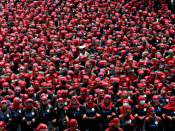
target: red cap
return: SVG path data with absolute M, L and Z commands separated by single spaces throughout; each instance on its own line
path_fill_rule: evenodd
M 21 91 L 21 87 L 17 86 L 18 87 L 15 87 L 14 91 Z
M 2 87 L 4 88 L 5 87 L 9 87 L 9 83 L 7 82 L 3 82 Z
M 139 95 L 138 98 L 138 102 L 142 101 L 140 100 L 145 100 L 145 97 L 143 95 Z
M 80 89 L 80 91 L 85 92 L 87 92 L 87 88 L 83 87 Z
M 111 127 L 116 123 L 120 122 L 119 118 L 112 118 L 114 119 L 110 121 L 108 125 L 109 126 Z
M 15 109 L 19 109 L 21 105 L 20 104 L 20 98 L 19 97 L 15 97 L 13 100 L 13 106 Z
M 125 82 L 121 85 L 124 87 L 128 87 L 128 83 Z
M 41 101 L 46 100 L 48 100 L 47 96 L 45 95 L 41 97 Z
M 168 88 L 166 87 L 162 87 L 162 90 L 166 90 L 164 91 L 168 92 Z
M 80 83 L 75 83 L 74 86 L 75 88 L 79 88 L 81 86 Z
M 28 89 L 28 93 L 30 91 L 34 92 L 34 88 L 33 87 L 29 87 Z
M 155 111 L 155 109 L 152 105 L 151 107 L 149 107 L 147 114 L 149 116 L 151 111 Z
M 132 109 L 130 105 L 125 105 L 124 110 L 128 109 Z
M 36 129 L 35 131 L 39 131 L 43 129 L 48 129 L 47 125 L 42 123 L 40 123 Z
M 0 127 L 2 127 L 6 128 L 6 123 L 4 121 L 0 121 Z
M 78 123 L 76 119 L 72 119 L 68 122 L 67 126 L 68 128 L 73 127 L 73 126 L 78 124 Z
M 138 83 L 137 86 L 137 88 L 143 87 L 143 83 Z
M 160 89 L 164 86 L 163 85 L 162 83 L 158 83 L 157 88 L 161 88 Z

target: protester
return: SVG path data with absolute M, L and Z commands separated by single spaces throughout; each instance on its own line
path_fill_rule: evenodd
M 126 105 L 124 108 L 124 113 L 119 116 L 120 121 L 121 125 L 121 127 L 123 130 L 124 131 L 134 131 L 132 130 L 136 129 L 137 124 L 136 126 L 136 120 L 135 119 L 131 114 L 132 110 L 131 112 L 131 106 L 130 105 Z
M 133 112 L 134 117 L 136 118 L 136 122 L 138 126 L 137 129 L 139 131 L 140 130 L 141 131 L 143 127 L 143 123 L 145 118 L 146 118 L 148 107 L 148 106 L 145 102 L 145 97 L 143 95 L 139 95 L 138 100 L 138 104 L 134 107 Z
M 110 127 L 105 130 L 106 131 L 123 131 L 120 127 L 120 120 L 118 118 L 114 118 L 114 119 L 110 121 L 108 125 Z
M 99 109 L 95 103 L 94 102 L 94 97 L 91 95 L 89 95 L 87 99 L 87 101 L 85 105 L 82 110 L 82 116 L 84 120 L 85 124 L 84 125 L 84 130 L 87 131 L 94 131 L 99 130 L 98 120 L 97 119 L 101 117 Z
M 163 116 L 162 114 L 163 119 L 165 119 L 164 122 L 164 128 L 166 129 L 173 130 L 175 128 L 173 124 L 175 111 L 175 98 L 174 97 L 170 97 L 170 99 L 168 103 L 168 104 L 163 107 L 162 112 Z
M 56 106 L 54 110 L 53 118 L 52 122 L 55 127 L 56 131 L 64 130 L 66 127 L 67 122 L 66 117 L 66 110 L 64 104 L 64 99 L 63 98 L 59 98 L 58 100 L 58 104 Z
M 0 121 L 0 128 L 2 131 L 6 131 L 5 128 L 6 130 L 6 125 L 4 121 Z
M 40 123 L 36 129 L 35 131 L 47 131 L 48 128 L 47 125 L 46 125 L 42 123 Z
M 82 125 L 82 118 L 81 120 L 82 116 L 82 110 L 83 106 L 78 102 L 78 100 L 77 96 L 72 96 L 71 100 L 67 108 L 67 113 L 66 111 L 67 116 L 66 114 L 66 119 L 67 123 L 70 119 L 76 119 L 80 125 L 79 129 L 80 128 L 81 130 Z
M 5 122 L 6 123 L 6 127 L 7 131 L 11 130 L 10 129 L 12 118 L 12 117 L 11 113 L 9 109 L 7 109 L 7 101 L 6 100 L 2 100 L 1 103 L 0 116 L 0 120 Z
M 149 107 L 148 112 L 148 116 L 149 117 L 145 118 L 144 122 L 143 131 L 148 131 L 146 130 L 154 131 L 155 130 L 164 131 L 163 125 L 162 121 L 160 117 L 156 116 L 156 112 L 154 107 Z
M 26 127 L 26 129 L 24 130 L 30 131 L 34 131 L 36 127 L 36 123 L 39 117 L 39 115 L 37 110 L 34 106 L 33 108 L 33 100 L 31 99 L 27 99 L 26 102 L 26 107 L 23 111 L 23 115 L 22 113 L 23 118 L 24 119 L 22 119 L 24 123 L 24 127 L 22 128 Z
M 52 131 L 53 129 L 52 121 L 53 115 L 53 110 L 51 105 L 49 103 L 48 105 L 48 100 L 47 96 L 42 96 L 41 99 L 41 103 L 38 108 L 39 117 L 39 121 L 42 123 L 47 125 L 48 129 L 48 131 Z
M 63 131 L 79 131 L 78 128 L 78 123 L 76 119 L 71 119 L 68 123 L 67 125 L 67 129 Z
M 12 124 L 10 129 L 12 130 L 21 131 L 22 129 L 22 114 L 23 108 L 21 103 L 20 102 L 20 98 L 19 97 L 15 97 L 13 100 L 12 107 L 10 108 L 12 116 L 12 123 L 11 121 Z
M 105 131 L 105 130 L 107 127 L 107 123 L 109 123 L 112 118 L 116 116 L 116 111 L 113 104 L 112 105 L 111 96 L 109 95 L 105 95 L 104 99 L 100 105 L 99 106 L 101 114 L 100 123 L 99 128 L 100 126 L 100 131 Z

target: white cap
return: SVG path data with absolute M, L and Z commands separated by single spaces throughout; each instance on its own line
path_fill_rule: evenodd
M 81 45 L 83 46 L 79 46 L 79 49 L 85 49 L 85 45 Z

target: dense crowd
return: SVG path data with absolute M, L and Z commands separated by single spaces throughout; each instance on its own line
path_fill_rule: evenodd
M 175 131 L 175 125 L 175 44 L 175 15 L 171 13 L 165 0 L 50 0 L 44 1 L 22 0 L 1 0 L 0 5 L 0 131 L 102 131 Z

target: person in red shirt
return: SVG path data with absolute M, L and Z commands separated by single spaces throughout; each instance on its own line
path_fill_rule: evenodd
M 126 76 L 130 78 L 131 81 L 133 81 L 137 79 L 137 78 L 136 74 L 132 72 L 132 70 L 130 66 L 127 66 L 126 69 Z
M 54 80 L 53 79 L 53 75 L 55 71 L 56 73 L 56 70 L 54 66 L 51 66 L 49 69 L 49 75 L 48 73 L 45 77 L 46 82 Z
M 77 78 L 77 79 L 81 80 L 81 76 L 79 72 L 80 72 L 80 66 L 78 65 L 74 65 L 73 69 L 74 69 L 73 79 Z
M 167 65 L 170 60 L 175 61 L 175 59 L 174 52 L 171 48 L 168 53 L 170 54 L 166 57 L 165 56 L 165 61 Z
M 95 80 L 97 76 L 96 75 L 92 73 L 92 66 L 90 65 L 86 65 L 86 74 L 93 82 Z
M 131 68 L 134 74 L 135 72 L 136 74 L 137 66 L 137 62 L 135 61 L 133 61 L 133 57 L 132 56 L 128 56 L 127 58 L 127 62 L 128 64 Z
M 31 79 L 32 81 L 36 80 L 38 76 L 44 77 L 43 73 L 40 72 L 38 68 L 34 68 L 32 73 L 31 71 L 30 73 Z

